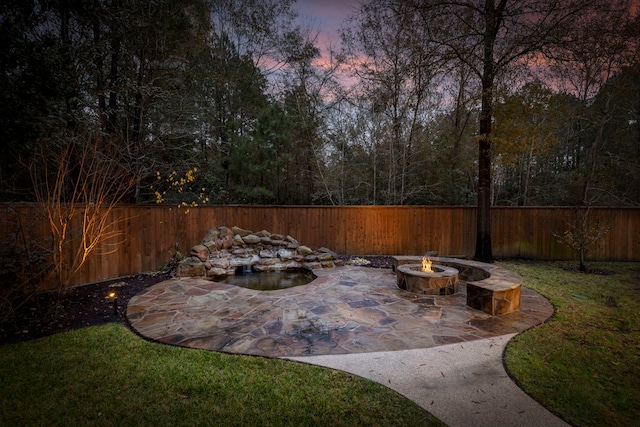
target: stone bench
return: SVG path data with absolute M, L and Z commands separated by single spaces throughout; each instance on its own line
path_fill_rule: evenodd
M 430 257 L 434 265 L 441 265 L 456 268 L 459 272 L 459 279 L 466 282 L 467 294 L 467 305 L 472 308 L 477 309 L 492 315 L 505 314 L 517 310 L 520 306 L 522 277 L 515 273 L 495 265 L 451 257 Z M 399 266 L 405 264 L 419 264 L 422 260 L 422 256 L 393 256 L 393 272 Z

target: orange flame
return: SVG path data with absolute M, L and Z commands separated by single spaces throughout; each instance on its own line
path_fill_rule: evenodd
M 432 273 L 433 271 L 431 267 L 432 263 L 428 258 L 424 257 L 422 259 L 422 271 Z

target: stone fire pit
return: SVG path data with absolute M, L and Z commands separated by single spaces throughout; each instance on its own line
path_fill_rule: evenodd
M 521 302 L 521 290 L 522 276 L 496 265 L 456 258 L 442 257 L 435 257 L 431 259 L 437 269 L 451 268 L 458 271 L 459 280 L 463 281 L 466 286 L 467 302 L 468 306 L 485 312 L 491 315 L 497 315 L 510 313 L 519 309 Z M 418 286 L 418 293 L 422 293 L 420 286 L 427 286 L 419 282 L 425 278 L 417 272 L 413 270 L 422 266 L 418 264 L 414 264 L 422 259 L 417 256 L 394 256 L 393 261 L 398 280 L 398 287 L 409 290 L 409 286 Z M 409 266 L 408 271 L 404 266 Z
M 431 267 L 431 272 L 423 271 L 423 264 L 405 264 L 397 267 L 396 275 L 397 277 L 397 286 L 401 289 L 415 293 L 431 295 L 451 295 L 458 292 L 458 270 L 454 268 L 440 265 L 435 265 Z

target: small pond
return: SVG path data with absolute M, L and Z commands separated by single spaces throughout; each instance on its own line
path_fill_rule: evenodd
M 255 290 L 266 291 L 284 289 L 307 284 L 314 280 L 316 277 L 313 273 L 307 270 L 298 270 L 296 271 L 253 272 L 240 272 L 233 275 L 215 278 L 217 282 L 233 285 Z

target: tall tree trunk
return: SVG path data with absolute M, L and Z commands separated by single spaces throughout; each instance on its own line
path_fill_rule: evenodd
M 483 262 L 493 262 L 491 238 L 491 222 L 490 217 L 491 195 L 491 138 L 493 95 L 493 87 L 495 78 L 494 47 L 497 34 L 502 18 L 502 13 L 506 4 L 506 0 L 500 0 L 496 7 L 493 0 L 485 0 L 485 30 L 482 74 L 481 78 L 482 82 L 481 111 L 478 142 L 479 146 L 478 196 L 477 205 L 477 227 L 476 246 L 474 259 Z
M 483 81 L 482 108 L 480 123 L 479 150 L 478 191 L 477 196 L 477 225 L 476 246 L 474 259 L 483 262 L 493 262 L 491 239 L 491 225 L 490 216 L 491 194 L 491 160 L 490 156 L 491 144 L 490 140 L 491 124 L 491 108 L 492 84 Z

